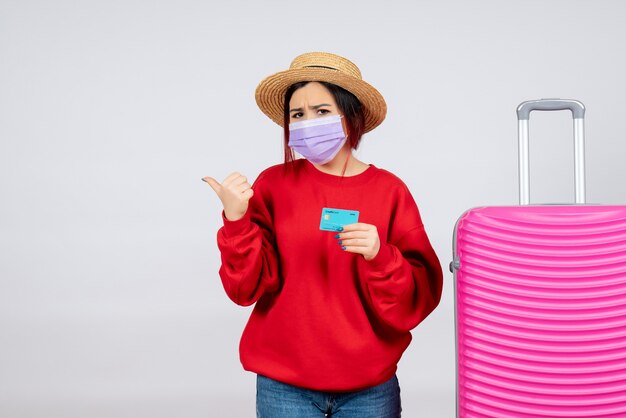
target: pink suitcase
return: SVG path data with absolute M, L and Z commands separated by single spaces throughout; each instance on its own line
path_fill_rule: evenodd
M 457 418 L 626 417 L 626 206 L 585 205 L 584 166 L 584 105 L 574 100 L 544 99 L 522 103 L 518 108 L 520 189 L 520 206 L 474 208 L 463 214 L 457 222 L 454 233 L 454 257 L 451 264 L 455 286 L 457 378 Z M 576 205 L 529 205 L 528 121 L 531 110 L 560 110 L 571 109 L 574 121 L 576 185 Z

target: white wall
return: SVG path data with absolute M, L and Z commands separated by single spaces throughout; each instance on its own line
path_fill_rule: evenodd
M 405 417 L 446 418 L 454 415 L 454 340 L 452 278 L 448 272 L 454 222 L 465 210 L 478 205 L 517 204 L 516 106 L 523 100 L 550 97 L 577 98 L 587 105 L 587 145 L 588 201 L 606 204 L 626 204 L 626 130 L 624 123 L 626 3 L 619 1 L 392 1 L 350 0 L 333 2 L 253 1 L 49 1 L 1 0 L 0 9 L 0 416 L 10 418 L 250 417 L 254 415 L 254 375 L 243 371 L 238 358 L 238 339 L 251 310 L 230 303 L 220 284 L 216 232 L 220 225 L 220 202 L 201 177 L 209 174 L 220 179 L 237 169 L 253 179 L 263 168 L 282 161 L 281 130 L 257 109 L 253 94 L 257 83 L 268 74 L 287 68 L 294 55 L 319 49 L 347 56 L 360 66 L 365 78 L 384 94 L 389 108 L 387 121 L 365 137 L 358 158 L 396 173 L 410 186 L 446 272 L 443 300 L 437 310 L 414 331 L 414 341 L 401 360 L 399 373 Z M 531 118 L 532 198 L 536 203 L 572 201 L 572 123 L 568 112 L 535 114 Z

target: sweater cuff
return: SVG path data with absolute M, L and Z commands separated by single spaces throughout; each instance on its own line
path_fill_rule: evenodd
M 394 250 L 391 245 L 385 243 L 381 243 L 380 249 L 375 257 L 370 260 L 363 259 L 368 266 L 373 269 L 380 270 L 384 269 L 387 266 L 394 260 Z
M 237 220 L 233 221 L 226 219 L 224 211 L 222 211 L 222 216 L 224 228 L 225 235 L 228 237 L 236 236 L 241 234 L 249 229 L 251 223 L 250 218 L 248 213 L 246 212 L 243 217 Z

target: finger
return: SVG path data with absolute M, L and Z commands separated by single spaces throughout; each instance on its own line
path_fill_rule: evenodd
M 341 246 L 350 247 L 373 247 L 372 242 L 371 244 L 370 240 L 364 239 L 351 239 L 347 240 L 341 240 L 337 243 Z
M 251 185 L 249 183 L 245 182 L 235 187 L 235 191 L 236 190 L 240 193 L 242 193 L 249 189 L 251 189 Z
M 246 200 L 250 200 L 254 194 L 254 192 L 252 188 L 251 188 L 247 190 L 242 194 L 242 197 L 246 199 Z
M 238 177 L 243 176 L 238 172 L 234 172 L 230 174 L 223 180 L 222 185 L 225 187 L 231 183 L 232 181 Z
M 365 239 L 369 237 L 373 237 L 375 235 L 370 232 L 372 231 L 354 231 L 352 232 L 340 232 L 336 235 L 338 239 L 351 239 L 356 238 L 361 239 Z
M 222 187 L 219 182 L 217 182 L 214 178 L 208 176 L 204 177 L 203 178 L 216 193 L 219 194 L 221 190 L 221 186 Z
M 372 229 L 373 225 L 368 224 L 364 223 L 355 223 L 351 224 L 343 225 L 343 230 L 344 232 L 351 231 L 366 231 Z
M 245 177 L 244 176 L 241 176 L 233 178 L 226 183 L 222 183 L 224 187 L 232 190 L 232 189 L 236 190 L 239 185 L 247 182 Z
M 365 254 L 366 252 L 366 248 L 362 247 L 350 246 L 344 246 L 340 248 L 343 250 L 343 251 L 358 254 Z
M 241 176 L 232 179 L 229 185 L 235 187 L 245 183 L 248 183 L 246 176 L 240 175 Z

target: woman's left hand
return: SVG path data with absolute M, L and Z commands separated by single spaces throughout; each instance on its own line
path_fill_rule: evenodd
M 377 229 L 375 225 L 363 223 L 353 223 L 355 224 L 344 225 L 343 230 L 336 235 L 339 244 L 343 250 L 354 253 L 363 255 L 366 260 L 370 260 L 376 256 L 380 248 L 380 241 Z

